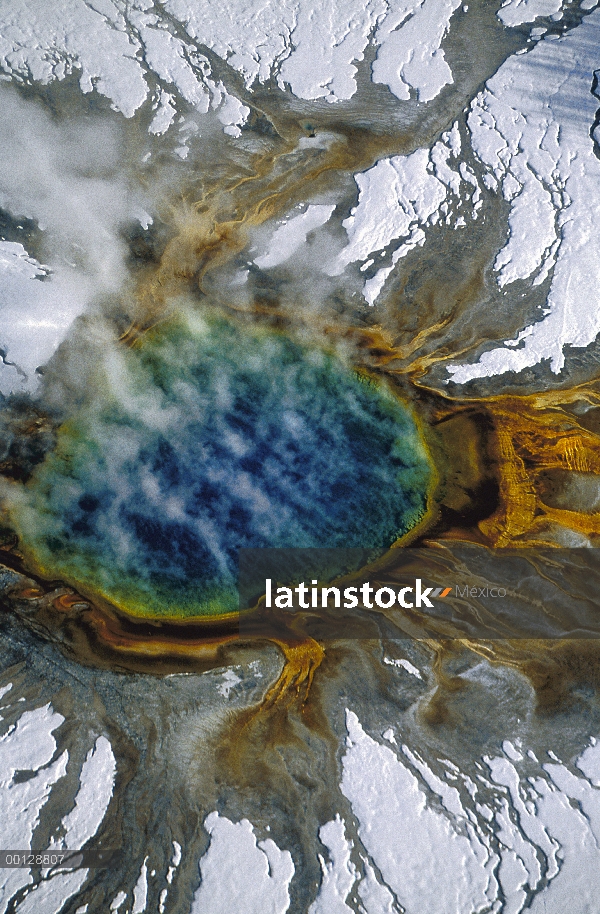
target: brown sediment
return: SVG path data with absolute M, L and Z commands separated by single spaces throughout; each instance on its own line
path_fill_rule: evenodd
M 389 306 L 378 325 L 354 322 L 350 313 L 334 316 L 324 308 L 320 316 L 291 311 L 288 306 L 253 304 L 248 311 L 249 319 L 276 321 L 285 331 L 306 330 L 322 344 L 343 344 L 355 368 L 387 380 L 397 393 L 413 403 L 438 476 L 425 519 L 399 542 L 398 547 L 440 542 L 472 543 L 492 549 L 560 545 L 560 531 L 592 537 L 600 535 L 600 512 L 555 507 L 545 502 L 545 474 L 554 469 L 600 475 L 600 430 L 588 427 L 573 409 L 578 403 L 600 411 L 600 396 L 593 382 L 567 390 L 481 398 L 454 398 L 428 388 L 426 374 L 434 364 L 458 358 L 473 345 L 457 351 L 440 342 L 484 286 L 483 267 L 479 264 L 455 293 L 446 311 L 440 312 L 440 292 L 423 285 L 415 330 L 410 330 Z M 301 131 L 286 123 L 274 150 L 254 158 L 249 173 L 189 193 L 164 216 L 174 232 L 159 261 L 139 273 L 130 316 L 132 325 L 120 336 L 125 345 L 138 345 L 145 332 L 179 307 L 179 299 L 194 290 L 197 308 L 235 308 L 232 303 L 219 301 L 215 292 L 200 298 L 207 275 L 230 261 L 247 246 L 252 229 L 287 212 L 311 192 L 327 190 L 330 176 L 369 167 L 381 155 L 398 150 L 398 137 L 342 136 L 327 150 L 300 153 L 295 147 Z M 41 611 L 50 626 L 58 626 L 66 643 L 87 661 L 158 672 L 179 668 L 205 669 L 223 662 L 223 650 L 241 641 L 234 620 L 161 624 L 133 619 L 93 594 L 60 593 Z M 564 648 L 564 663 L 557 660 L 563 647 L 554 643 L 550 659 L 546 644 L 531 642 L 530 648 L 480 647 L 474 640 L 469 647 L 500 663 L 518 666 L 543 694 L 562 694 L 559 685 L 545 686 L 545 674 L 554 682 L 574 682 L 572 645 Z M 313 640 L 298 641 L 296 632 L 286 638 L 269 637 L 282 651 L 287 661 L 280 678 L 267 695 L 266 707 L 280 704 L 296 692 L 305 693 L 323 659 L 323 649 Z M 458 686 L 435 665 L 441 695 Z M 419 620 L 404 612 L 401 623 L 419 632 Z M 441 719 L 443 702 L 437 699 L 431 703 L 431 719 Z M 42 598 L 33 588 L 20 596 L 31 601 Z M 0 470 L 15 475 L 14 461 Z M 453 634 L 448 630 L 439 632 L 439 643 Z M 584 674 L 593 679 L 591 659 Z M 34 425 L 22 433 L 33 435 Z
M 27 600 L 33 599 L 34 601 L 43 595 L 43 591 L 37 588 L 28 588 L 15 595 L 19 598 Z
M 77 594 L 63 594 L 54 599 L 52 604 L 55 609 L 61 612 L 70 612 L 73 608 L 84 609 L 88 609 L 89 605 Z
M 544 504 L 541 477 L 544 471 L 554 469 L 575 470 L 600 476 L 600 438 L 582 426 L 575 415 L 565 409 L 566 405 L 583 399 L 600 404 L 600 398 L 592 387 L 519 398 L 504 398 L 492 401 L 490 407 L 496 423 L 501 481 L 506 507 L 490 518 L 484 531 L 496 546 L 517 541 L 525 535 L 528 541 L 549 542 L 547 531 L 550 523 L 588 536 L 600 533 L 600 514 L 589 514 L 582 509 L 560 510 Z
M 600 513 L 584 504 L 584 491 L 578 505 L 576 481 L 568 489 L 574 506 L 568 509 L 553 507 L 545 502 L 548 492 L 548 474 L 558 470 L 565 475 L 552 476 L 555 486 L 579 473 L 600 479 L 600 436 L 591 418 L 600 414 L 600 397 L 596 382 L 592 381 L 569 389 L 540 392 L 519 396 L 497 396 L 470 402 L 469 408 L 482 410 L 488 424 L 487 440 L 479 458 L 496 477 L 498 498 L 494 510 L 469 530 L 456 525 L 440 533 L 440 538 L 483 544 L 493 549 L 523 549 L 535 559 L 536 548 L 569 546 L 572 533 L 586 537 L 591 546 L 597 546 L 600 532 Z M 465 640 L 463 646 L 495 663 L 515 668 L 525 675 L 535 690 L 538 711 L 548 713 L 563 710 L 577 700 L 578 689 L 586 688 L 597 692 L 600 688 L 600 638 L 589 638 L 496 640 L 492 642 Z M 439 720 L 444 701 L 439 697 L 431 705 L 430 722 Z M 590 592 L 583 598 L 591 608 L 600 606 L 599 595 Z M 567 577 L 562 584 L 567 594 L 574 582 Z M 440 695 L 447 695 L 447 682 L 440 682 Z M 583 595 L 574 591 L 571 599 L 576 605 Z M 456 448 L 464 447 L 462 436 L 456 438 Z
M 436 558 L 436 544 L 469 543 L 505 551 L 558 544 L 548 533 L 548 522 L 568 530 L 581 530 L 596 523 L 595 514 L 549 508 L 544 503 L 540 475 L 552 468 L 598 474 L 600 444 L 596 432 L 584 427 L 571 407 L 583 401 L 593 406 L 598 402 L 593 388 L 518 397 L 503 397 L 455 402 L 418 385 L 414 398 L 439 476 L 434 508 L 426 526 L 407 536 L 408 543 L 429 548 L 432 560 Z M 272 641 L 281 649 L 286 661 L 281 676 L 266 695 L 265 707 L 288 705 L 301 707 L 328 646 L 309 639 L 299 642 L 303 620 L 297 620 L 293 631 L 280 620 L 271 618 L 263 631 L 256 629 L 241 637 L 235 619 L 163 623 L 131 617 L 93 595 L 66 592 L 64 587 L 48 601 L 40 601 L 39 621 L 60 634 L 58 638 L 86 663 L 162 674 L 179 670 L 206 670 L 225 663 L 229 649 Z M 536 687 L 541 708 L 552 709 L 583 682 L 596 682 L 600 668 L 600 641 L 585 642 L 585 663 L 578 664 L 578 641 L 512 640 L 510 631 L 492 643 L 468 637 L 445 621 L 425 628 L 420 613 L 399 610 L 385 614 L 401 635 L 420 639 L 442 658 L 447 656 L 453 638 L 467 649 L 500 664 L 520 669 Z M 450 721 L 444 697 L 460 688 L 460 677 L 447 677 L 440 660 L 433 668 L 439 686 L 423 719 L 432 724 Z M 399 583 L 392 549 L 373 578 L 380 586 Z M 374 373 L 388 378 L 406 395 L 406 382 L 382 366 Z M 21 592 L 21 598 L 35 604 L 40 592 L 32 587 Z M 415 574 L 428 574 L 420 556 L 415 558 Z M 370 339 L 382 350 L 382 335 L 371 332 Z M 442 574 L 436 584 L 448 583 Z
M 268 700 L 285 675 L 285 665 L 279 678 L 269 690 L 260 705 L 238 710 L 232 715 L 226 732 L 221 735 L 215 753 L 220 768 L 230 774 L 237 788 L 252 787 L 258 775 L 262 783 L 270 783 L 274 794 L 281 796 L 287 804 L 300 786 L 289 770 L 290 756 L 282 755 L 282 746 L 297 752 L 299 760 L 312 755 L 317 745 L 322 755 L 320 762 L 329 769 L 333 780 L 337 779 L 336 760 L 338 739 L 324 710 L 328 697 L 328 683 L 334 681 L 345 654 L 343 647 L 332 646 L 325 654 L 315 655 L 313 645 L 296 645 L 302 653 L 314 655 L 324 674 L 309 685 L 311 689 L 290 684 L 279 691 L 277 700 Z M 326 779 L 315 775 L 311 791 L 323 793 L 322 802 L 327 803 Z M 298 767 L 305 772 L 319 771 L 314 763 Z M 291 645 L 281 644 L 287 657 Z
M 600 396 L 592 383 L 564 391 L 551 391 L 520 396 L 491 397 L 478 402 L 488 416 L 492 431 L 487 442 L 487 465 L 494 468 L 498 485 L 498 505 L 490 516 L 480 521 L 478 527 L 490 546 L 525 545 L 563 545 L 552 532 L 556 527 L 590 536 L 600 533 L 600 513 L 588 513 L 583 505 L 566 510 L 551 507 L 544 502 L 544 474 L 550 470 L 578 471 L 600 477 L 600 437 L 582 424 L 578 416 L 567 407 L 583 402 L 595 408 L 600 408 Z
M 303 133 L 296 122 L 279 124 L 280 134 L 274 150 L 255 155 L 249 167 L 228 182 L 222 180 L 202 186 L 196 193 L 191 187 L 183 199 L 165 209 L 164 218 L 174 235 L 166 245 L 158 264 L 146 269 L 138 279 L 131 326 L 123 337 L 125 342 L 135 341 L 143 332 L 172 311 L 179 297 L 195 287 L 202 289 L 204 276 L 231 260 L 248 245 L 250 231 L 270 219 L 287 214 L 294 205 L 305 201 L 307 187 L 313 196 L 327 191 L 336 175 L 368 169 L 380 156 L 398 149 L 398 136 L 376 136 L 360 130 L 360 142 L 352 141 L 357 131 L 349 128 L 333 137 L 328 148 L 299 150 L 297 144 Z
M 286 704 L 295 700 L 302 706 L 307 700 L 316 671 L 323 661 L 325 654 L 323 647 L 313 638 L 308 637 L 299 642 L 273 640 L 282 652 L 285 660 L 282 672 L 276 683 L 269 688 L 264 700 L 264 704 L 267 708 L 282 702 Z

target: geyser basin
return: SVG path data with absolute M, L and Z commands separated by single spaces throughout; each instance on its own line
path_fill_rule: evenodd
M 236 572 L 239 547 L 386 547 L 418 523 L 425 513 L 433 472 L 411 412 L 386 387 L 361 378 L 337 356 L 299 344 L 271 330 L 238 326 L 222 318 L 186 315 L 161 325 L 145 335 L 138 349 L 114 348 L 106 353 L 86 405 L 59 429 L 57 444 L 25 487 L 15 490 L 10 509 L 25 555 L 43 574 L 64 579 L 88 593 L 99 595 L 135 616 L 182 619 L 220 615 L 237 610 Z

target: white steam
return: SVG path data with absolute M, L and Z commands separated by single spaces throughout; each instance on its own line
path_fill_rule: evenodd
M 16 219 L 32 219 L 42 231 L 43 258 L 47 266 L 43 269 L 16 245 L 3 243 L 0 260 L 0 347 L 5 363 L 0 365 L 0 392 L 6 394 L 21 390 L 34 391 L 37 385 L 36 368 L 47 362 L 66 335 L 75 317 L 88 309 L 93 300 L 118 292 L 126 278 L 125 245 L 118 232 L 146 202 L 130 189 L 121 164 L 123 139 L 116 120 L 105 118 L 93 122 L 80 118 L 59 123 L 36 101 L 26 100 L 11 88 L 2 86 L 0 90 L 0 207 Z

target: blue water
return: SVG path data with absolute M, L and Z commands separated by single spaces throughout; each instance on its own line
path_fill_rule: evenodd
M 28 498 L 14 511 L 22 541 L 45 570 L 99 593 L 133 613 L 156 616 L 200 616 L 235 610 L 237 553 L 240 547 L 387 547 L 423 518 L 433 471 L 409 409 L 386 389 L 360 377 L 339 358 L 270 331 L 241 328 L 222 319 L 180 320 L 148 333 L 141 348 L 113 353 L 98 373 L 97 390 L 87 406 L 59 430 L 58 443 L 28 485 Z

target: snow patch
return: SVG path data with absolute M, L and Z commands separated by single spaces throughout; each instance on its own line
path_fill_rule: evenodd
M 362 60 L 370 36 L 378 21 L 386 12 L 387 4 L 382 0 L 313 0 L 309 3 L 296 4 L 295 23 L 290 39 L 293 50 L 281 66 L 278 77 L 278 83 L 282 89 L 288 84 L 292 93 L 300 98 L 311 100 L 323 98 L 332 103 L 353 97 L 357 89 L 355 61 Z
M 62 819 L 61 826 L 63 833 L 61 838 L 50 843 L 49 850 L 60 849 L 79 850 L 95 835 L 105 816 L 113 791 L 116 764 L 109 741 L 103 735 L 97 739 L 94 747 L 89 752 L 80 772 L 80 785 L 76 795 L 74 808 Z M 82 887 L 88 877 L 89 869 L 79 869 L 72 872 L 53 872 L 45 870 L 43 881 L 32 890 L 17 908 L 18 914 L 37 914 L 42 911 L 46 914 L 59 914 L 68 899 Z
M 347 710 L 348 748 L 343 759 L 342 791 L 351 802 L 353 811 L 359 822 L 359 836 L 389 887 L 408 912 L 425 910 L 430 914 L 454 914 L 458 911 L 482 911 L 489 909 L 495 893 L 492 872 L 497 861 L 472 828 L 461 834 L 451 820 L 427 806 L 426 797 L 416 777 L 391 749 L 378 743 L 365 733 L 356 715 Z
M 600 310 L 589 305 L 595 301 L 600 283 L 600 264 L 595 252 L 595 240 L 600 232 L 600 211 L 589 203 L 600 196 L 600 166 L 590 134 L 598 103 L 591 92 L 593 74 L 599 63 L 600 12 L 596 11 L 563 37 L 551 42 L 542 39 L 526 56 L 511 58 L 501 67 L 472 105 L 468 120 L 474 153 L 502 185 L 503 197 L 511 203 L 508 241 L 496 259 L 500 287 L 528 278 L 539 284 L 554 270 L 543 319 L 525 329 L 503 347 L 486 351 L 474 365 L 452 365 L 447 368 L 455 383 L 522 370 L 549 359 L 552 371 L 558 374 L 565 364 L 564 347 L 587 347 L 600 332 Z
M 142 914 L 146 910 L 148 891 L 148 883 L 147 856 L 142 865 L 139 876 L 133 891 L 133 901 L 132 914 Z
M 411 662 L 403 658 L 397 659 L 390 659 L 384 656 L 384 664 L 405 668 L 404 669 L 409 673 L 419 679 L 423 678 L 418 668 L 414 666 Z
M 562 7 L 562 0 L 505 0 L 497 15 L 504 25 L 508 27 L 515 27 L 524 23 L 534 21 L 536 18 L 550 16 L 559 12 Z
M 461 0 L 391 0 L 389 14 L 383 21 L 376 32 L 375 41 L 380 47 L 373 68 L 373 82 L 387 84 L 392 93 L 402 100 L 409 100 L 411 89 L 415 90 L 421 103 L 434 99 L 444 87 L 453 82 L 452 73 L 440 45 L 448 31 L 451 17 L 461 4 Z
M 221 695 L 227 699 L 229 698 L 230 693 L 242 680 L 232 669 L 228 669 L 222 674 L 223 682 L 218 685 L 217 690 Z
M 109 0 L 105 0 L 103 13 L 81 0 L 61 0 L 61 2 L 41 5 L 31 0 L 11 0 L 10 4 L 4 4 L 0 16 L 0 67 L 7 73 L 46 84 L 56 79 L 60 81 L 80 67 L 80 85 L 82 92 L 89 93 L 94 88 L 112 101 L 114 108 L 130 118 L 146 99 L 148 89 L 138 57 L 139 46 L 128 34 L 122 12 Z
M 341 787 L 358 821 L 358 833 L 371 861 L 365 861 L 365 878 L 358 883 L 358 893 L 368 914 L 372 911 L 367 901 L 372 890 L 380 900 L 372 906 L 373 912 L 394 912 L 392 890 L 407 912 L 422 911 L 455 914 L 460 911 L 518 914 L 525 909 L 536 914 L 566 910 L 583 914 L 596 909 L 600 885 L 597 857 L 600 844 L 600 746 L 594 738 L 574 763 L 583 778 L 558 760 L 541 766 L 539 777 L 523 777 L 516 766 L 527 757 L 537 763 L 536 755 L 504 740 L 504 756 L 483 757 L 491 778 L 476 776 L 491 794 L 491 804 L 473 802 L 471 807 L 464 805 L 459 790 L 438 777 L 416 751 L 402 745 L 401 754 L 367 736 L 354 712 L 346 711 L 348 736 Z M 478 787 L 450 761 L 441 759 L 451 778 L 463 781 L 473 801 Z M 386 884 L 378 885 L 371 862 L 376 866 Z M 433 807 L 433 799 L 439 800 L 447 813 Z
M 390 245 L 402 241 L 391 254 L 391 265 L 382 267 L 364 284 L 363 294 L 368 304 L 373 305 L 396 264 L 417 246 L 423 245 L 426 239 L 426 227 L 436 224 L 444 212 L 448 212 L 448 199 L 450 195 L 458 199 L 464 182 L 475 186 L 473 216 L 477 217 L 481 194 L 476 177 L 470 169 L 462 174 L 448 165 L 449 157 L 458 158 L 461 146 L 460 132 L 456 123 L 452 129 L 444 133 L 431 150 L 422 148 L 409 155 L 383 159 L 370 169 L 355 176 L 359 192 L 357 205 L 343 224 L 349 240 L 327 272 L 333 276 L 340 275 L 349 264 L 361 260 L 366 261 L 373 252 L 384 251 Z
M 64 718 L 48 704 L 31 711 L 26 711 L 10 729 L 0 739 L 0 819 L 2 823 L 2 840 L 6 849 L 29 849 L 42 807 L 47 802 L 52 786 L 65 775 L 68 757 L 66 751 L 53 761 L 57 747 L 53 733 L 64 722 Z M 27 869 L 2 869 L 0 873 L 0 914 L 5 914 L 8 904 L 14 893 L 33 881 Z M 16 771 L 30 771 L 34 775 L 25 781 L 15 782 Z
M 272 839 L 257 842 L 251 823 L 245 819 L 235 823 L 213 811 L 206 819 L 204 825 L 211 838 L 208 849 L 200 861 L 201 883 L 195 894 L 190 914 L 230 914 L 234 911 L 243 911 L 247 914 L 285 914 L 290 904 L 289 885 L 294 873 L 294 866 L 290 852 L 280 850 Z
M 100 736 L 88 753 L 80 774 L 80 785 L 72 811 L 62 819 L 64 837 L 56 846 L 72 849 L 81 849 L 89 839 L 95 835 L 106 814 L 113 792 L 116 769 L 116 762 L 110 743 L 106 737 Z
M 318 896 L 309 909 L 309 914 L 349 914 L 353 909 L 346 904 L 346 900 L 357 878 L 356 868 L 352 863 L 350 857 L 353 843 L 346 839 L 344 822 L 338 817 L 322 826 L 319 831 L 319 837 L 329 852 L 330 862 L 326 862 L 323 857 L 319 855 L 322 871 L 322 880 Z

